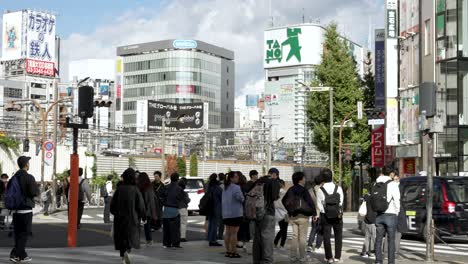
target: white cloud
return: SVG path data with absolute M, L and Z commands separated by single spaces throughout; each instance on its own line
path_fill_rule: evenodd
M 88 35 L 73 33 L 64 39 L 62 45 L 62 76 L 68 76 L 65 68 L 70 60 L 90 58 L 115 58 L 116 46 L 173 38 L 192 38 L 200 40 L 235 51 L 237 97 L 241 98 L 251 92 L 261 92 L 263 88 L 263 66 L 262 61 L 263 45 L 263 31 L 267 27 L 269 19 L 269 0 L 201 0 L 195 1 L 173 0 L 155 10 L 140 7 L 124 13 L 106 25 L 96 28 L 94 32 Z M 375 21 L 383 20 L 383 4 L 381 0 L 326 0 L 271 0 L 275 25 L 283 25 L 302 22 L 303 7 L 306 21 L 320 19 L 323 25 L 335 20 L 340 24 L 340 28 L 349 38 L 363 44 L 367 43 L 368 26 L 369 16 Z

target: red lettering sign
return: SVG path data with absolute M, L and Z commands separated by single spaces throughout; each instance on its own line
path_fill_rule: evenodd
M 121 98 L 121 84 L 119 84 L 121 83 L 117 84 L 116 94 L 117 98 Z
M 176 93 L 194 93 L 194 86 L 192 85 L 176 85 Z
M 372 146 L 371 150 L 372 166 L 375 167 L 384 167 L 385 165 L 385 143 L 384 133 L 385 129 L 383 125 L 372 131 Z
M 27 59 L 26 62 L 26 72 L 30 74 L 40 75 L 47 76 L 55 76 L 55 67 L 54 69 L 55 64 L 53 62 L 41 61 L 37 60 Z
M 406 175 L 414 175 L 416 174 L 416 170 L 415 165 L 416 167 L 415 160 L 416 159 L 404 159 L 403 162 L 403 167 L 404 165 L 403 172 Z

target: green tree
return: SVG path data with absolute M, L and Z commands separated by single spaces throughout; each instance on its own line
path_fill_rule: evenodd
M 133 157 L 129 157 L 128 160 L 128 164 L 129 168 L 131 168 L 136 169 L 137 165 L 136 167 L 136 159 Z
M 196 154 L 192 154 L 190 157 L 190 176 L 194 176 L 194 177 L 198 176 L 198 161 L 197 156 Z
M 177 171 L 181 177 L 186 176 L 186 161 L 185 157 L 178 157 L 177 160 Z
M 334 91 L 333 104 L 334 102 L 334 123 L 340 123 L 346 115 L 356 110 L 357 101 L 362 101 L 364 98 L 360 79 L 357 72 L 356 63 L 345 42 L 339 35 L 337 31 L 337 24 L 333 23 L 326 28 L 324 47 L 321 60 L 321 64 L 317 66 L 315 73 L 316 79 L 313 84 L 314 86 L 319 85 L 333 87 Z M 308 100 L 307 111 L 308 124 L 313 131 L 313 142 L 319 150 L 325 153 L 329 153 L 329 105 L 323 102 L 329 102 L 329 94 L 320 92 L 311 92 Z M 354 128 L 343 128 L 342 143 L 356 143 L 360 145 L 362 149 L 368 149 L 370 144 L 369 137 L 369 133 L 366 119 L 357 120 L 357 114 L 352 114 L 351 118 L 356 125 Z M 334 129 L 334 156 L 336 161 L 338 156 L 338 129 Z M 350 186 L 351 180 L 351 176 L 348 170 L 343 169 L 343 180 L 344 186 Z M 335 180 L 339 178 L 338 173 L 335 173 Z

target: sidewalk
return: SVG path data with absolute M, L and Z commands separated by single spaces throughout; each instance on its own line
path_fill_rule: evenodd
M 210 264 L 219 263 L 224 263 L 239 264 L 252 263 L 251 249 L 251 243 L 248 247 L 248 252 L 239 251 L 243 258 L 237 259 L 224 258 L 224 248 L 209 248 L 206 241 L 196 241 L 182 244 L 183 248 L 178 250 L 170 249 L 163 249 L 160 243 L 149 247 L 142 246 L 142 249 L 133 251 L 131 255 L 133 262 L 138 264 L 155 263 L 168 264 L 181 263 L 206 263 Z M 65 248 L 56 248 L 28 249 L 28 253 L 33 259 L 34 263 L 47 264 L 80 263 L 91 263 L 102 264 L 121 263 L 118 251 L 115 251 L 112 246 L 102 246 L 100 247 L 82 247 L 73 249 Z M 343 263 L 374 263 L 374 260 L 360 258 L 357 253 L 357 249 L 344 248 L 343 253 Z M 289 263 L 287 250 L 275 250 L 275 263 L 279 263 L 284 264 Z M 424 263 L 421 258 L 412 255 L 407 259 L 397 260 L 397 263 L 407 264 L 414 263 Z M 0 263 L 8 263 L 8 258 L 9 250 L 3 248 L 0 252 Z M 311 257 L 307 263 L 323 263 L 323 255 L 311 254 Z M 461 260 L 457 260 L 452 257 L 445 259 L 439 258 L 437 263 L 449 263 L 453 264 L 466 262 Z

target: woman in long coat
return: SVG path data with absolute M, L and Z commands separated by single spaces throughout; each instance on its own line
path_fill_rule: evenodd
M 152 245 L 153 243 L 151 228 L 151 224 L 158 219 L 156 209 L 156 196 L 149 178 L 148 174 L 144 172 L 141 172 L 138 177 L 137 181 L 137 185 L 142 195 L 145 204 L 146 212 L 145 216 L 147 221 L 144 225 L 144 230 L 146 241 L 148 246 Z
M 132 248 L 139 249 L 140 247 L 140 219 L 146 220 L 146 213 L 144 201 L 141 194 L 136 185 L 135 172 L 132 168 L 128 168 L 122 175 L 123 180 L 114 194 L 111 203 L 110 210 L 114 217 L 114 239 L 115 249 L 120 251 L 120 255 L 123 259 L 125 263 L 130 263 L 129 254 Z

